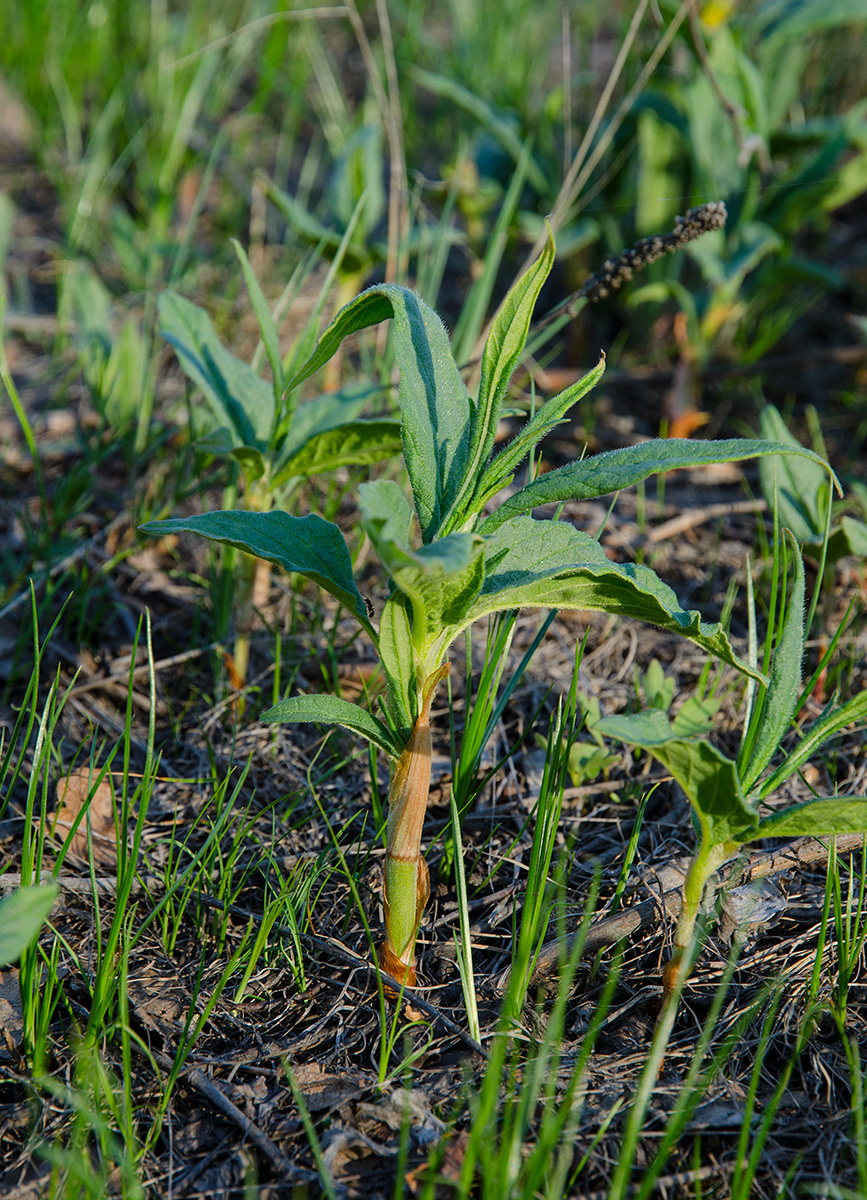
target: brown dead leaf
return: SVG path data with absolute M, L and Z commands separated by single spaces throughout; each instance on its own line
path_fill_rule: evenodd
M 309 1110 L 318 1111 L 335 1108 L 361 1094 L 369 1085 L 369 1081 L 361 1076 L 326 1072 L 319 1063 L 314 1061 L 292 1067 L 292 1074 Z
M 115 831 L 115 803 L 109 776 L 105 777 L 96 787 L 88 806 L 87 799 L 94 787 L 96 776 L 89 768 L 82 768 L 60 779 L 57 785 L 57 797 L 59 808 L 53 825 L 58 838 L 65 838 L 84 807 L 88 810 L 82 818 L 72 838 L 66 857 L 66 863 L 85 866 L 89 863 L 87 822 L 90 824 L 94 862 L 100 867 L 117 868 L 117 847 Z
M 23 1020 L 17 968 L 0 972 L 0 1061 L 8 1061 L 17 1056 L 16 1048 L 23 1035 Z

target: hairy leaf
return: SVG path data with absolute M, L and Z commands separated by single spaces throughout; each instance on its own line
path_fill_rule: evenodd
M 830 703 L 821 715 L 806 732 L 800 742 L 786 754 L 784 761 L 755 791 L 761 797 L 768 796 L 796 771 L 806 764 L 824 744 L 850 725 L 867 720 L 867 691 L 863 691 L 841 706 Z
M 399 757 L 402 747 L 385 724 L 374 715 L 357 705 L 333 695 L 318 694 L 309 696 L 295 696 L 279 702 L 262 714 L 261 720 L 270 723 L 312 723 L 326 725 L 340 725 L 360 734 L 393 758 Z
M 480 512 L 488 501 L 499 491 L 510 483 L 516 470 L 549 431 L 558 424 L 572 406 L 597 384 L 605 369 L 604 355 L 597 366 L 561 393 L 547 401 L 510 444 L 491 461 L 477 487 L 471 507 L 473 512 Z
M 371 419 L 352 422 L 312 436 L 295 454 L 283 461 L 272 483 L 277 487 L 293 476 L 308 476 L 323 473 L 346 465 L 369 465 L 391 457 L 401 451 L 400 422 L 386 419 Z
M 525 516 L 515 518 L 486 539 L 486 577 L 482 591 L 469 613 L 467 623 L 496 611 L 520 607 L 573 608 L 594 610 L 640 619 L 684 636 L 740 670 L 762 680 L 762 676 L 736 656 L 721 625 L 703 622 L 698 611 L 682 609 L 674 592 L 650 569 L 640 564 L 617 564 L 608 559 L 602 547 L 585 533 L 566 523 L 537 521 Z
M 146 534 L 160 536 L 173 533 L 190 532 L 199 534 L 213 541 L 228 544 L 255 556 L 274 562 L 287 571 L 303 574 L 336 597 L 360 622 L 371 635 L 375 637 L 364 603 L 352 577 L 352 564 L 348 548 L 338 527 L 315 514 L 301 518 L 279 511 L 264 513 L 244 511 L 220 511 L 188 517 L 149 522 L 139 528 Z
M 190 379 L 201 388 L 219 425 L 231 429 L 238 445 L 249 445 L 264 449 L 270 437 L 275 413 L 275 401 L 272 386 L 258 376 L 248 364 L 232 355 L 221 343 L 207 312 L 171 291 L 165 291 L 158 297 L 158 305 L 162 334 L 176 349 L 181 366 Z
M 818 799 L 782 809 L 761 818 L 756 837 L 766 837 L 833 836 L 848 833 L 867 832 L 867 799 L 863 796 L 839 796 Z
M 822 541 L 827 524 L 818 499 L 828 484 L 828 467 L 820 461 L 804 463 L 789 456 L 773 455 L 761 460 L 759 469 L 762 491 L 769 505 L 776 503 L 781 525 L 789 529 L 801 544 L 813 544 Z M 760 428 L 762 436 L 789 447 L 790 451 L 803 449 L 789 431 L 780 413 L 770 404 L 761 411 Z
M 412 553 L 406 562 L 392 571 L 392 577 L 397 587 L 409 597 L 413 607 L 412 635 L 415 646 L 420 651 L 433 644 L 442 634 L 449 638 L 450 627 L 464 627 L 468 613 L 481 591 L 485 573 L 485 550 L 482 537 L 469 533 L 457 533 L 441 539 Z
M 379 653 L 389 684 L 386 700 L 389 718 L 395 729 L 396 736 L 405 741 L 408 737 L 418 715 L 418 702 L 420 682 L 416 676 L 415 662 L 409 613 L 409 601 L 405 595 L 397 592 L 386 601 L 380 621 L 379 632 Z
M 11 892 L 0 904 L 0 967 L 14 962 L 37 936 L 42 925 L 47 919 L 59 893 L 59 886 L 55 883 L 46 885 L 23 887 Z
M 653 440 L 622 449 L 608 452 L 557 469 L 528 484 L 497 509 L 478 529 L 484 534 L 489 534 L 516 515 L 528 512 L 536 506 L 573 499 L 590 499 L 633 485 L 655 473 L 712 463 L 740 461 L 750 458 L 782 453 L 799 456 L 821 464 L 836 484 L 836 477 L 817 455 L 803 448 L 749 439 L 734 439 L 704 442 L 673 438 Z
M 389 571 L 410 560 L 409 532 L 412 519 L 412 510 L 401 489 L 393 480 L 378 480 L 359 486 L 359 508 L 364 528 L 379 556 Z
M 755 840 L 760 817 L 744 799 L 734 762 L 723 755 L 707 741 L 681 739 L 676 737 L 664 713 L 659 710 L 652 710 L 632 717 L 605 717 L 595 728 L 602 734 L 647 750 L 672 774 L 682 788 L 696 813 L 702 832 L 702 845 L 707 848 Z
M 462 486 L 443 522 L 446 529 L 453 529 L 468 511 L 478 512 L 483 505 L 472 500 L 477 493 L 477 479 L 489 457 L 494 441 L 502 402 L 524 349 L 534 308 L 540 291 L 552 267 L 555 256 L 555 245 L 549 229 L 548 239 L 541 255 L 510 290 L 494 319 L 483 351 L 478 397 L 473 416 L 469 450 Z
M 472 402 L 452 356 L 447 333 L 438 316 L 421 299 L 406 289 L 384 284 L 371 287 L 343 308 L 323 334 L 315 352 L 289 385 L 293 388 L 329 360 L 346 336 L 393 316 L 395 356 L 401 373 L 399 396 L 402 413 L 403 449 L 424 543 L 431 541 L 461 492 L 467 470 Z

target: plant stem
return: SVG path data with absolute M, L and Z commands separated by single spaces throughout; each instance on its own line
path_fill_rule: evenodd
M 719 867 L 731 856 L 732 847 L 727 844 L 707 845 L 702 843 L 690 864 L 683 886 L 683 904 L 676 928 L 672 956 L 662 969 L 663 999 L 660 1013 L 665 1011 L 671 997 L 685 981 L 689 970 L 690 952 L 695 928 L 706 886 Z
M 427 866 L 421 854 L 421 836 L 430 786 L 431 755 L 430 707 L 436 688 L 450 669 L 447 662 L 425 681 L 418 717 L 405 747 L 395 767 L 390 787 L 385 872 L 385 939 L 378 954 L 381 966 L 395 978 L 412 987 L 415 983 L 414 947 L 420 920 L 429 895 L 429 878 Z

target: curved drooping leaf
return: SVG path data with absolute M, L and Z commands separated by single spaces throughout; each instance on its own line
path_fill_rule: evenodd
M 330 471 L 342 466 L 355 465 L 368 465 L 382 461 L 400 452 L 402 447 L 400 422 L 386 419 L 372 419 L 355 421 L 314 435 L 293 455 L 283 461 L 273 480 L 273 485 L 278 486 L 293 476 L 309 476 Z
M 228 544 L 248 553 L 275 563 L 287 571 L 303 574 L 336 597 L 376 640 L 363 600 L 354 583 L 349 550 L 338 527 L 315 514 L 301 518 L 279 511 L 264 513 L 234 510 L 208 513 L 190 517 L 148 522 L 140 527 L 143 532 L 157 536 L 185 532 L 197 533 L 213 541 Z
M 502 488 L 510 483 L 518 467 L 533 451 L 541 439 L 558 424 L 572 406 L 597 384 L 605 369 L 605 359 L 604 354 L 596 367 L 558 395 L 549 399 L 508 445 L 490 462 L 476 488 L 470 508 L 474 512 L 480 512 L 488 501 Z
M 706 740 L 677 738 L 665 714 L 657 709 L 633 716 L 616 716 L 603 719 L 594 727 L 600 734 L 646 749 L 675 777 L 692 805 L 701 827 L 701 845 L 707 848 L 751 841 L 758 837 L 759 815 L 744 799 L 735 763 L 723 755 Z
M 451 354 L 448 335 L 438 316 L 422 300 L 407 289 L 383 283 L 368 289 L 339 312 L 322 336 L 311 358 L 289 383 L 291 389 L 315 372 L 330 359 L 344 339 L 350 334 L 390 317 L 394 318 L 394 349 L 401 376 L 399 394 L 402 413 L 403 449 L 424 543 L 431 542 L 462 490 L 468 463 L 470 425 L 474 407 Z
M 787 539 L 794 558 L 795 572 L 785 620 L 779 642 L 774 648 L 769 681 L 749 759 L 742 770 L 742 787 L 748 793 L 779 747 L 796 712 L 801 682 L 805 629 L 805 583 L 803 563 L 795 539 L 787 532 Z
M 483 505 L 474 501 L 478 491 L 477 480 L 487 461 L 494 443 L 502 402 L 524 349 L 534 308 L 540 291 L 549 274 L 555 258 L 555 245 L 549 228 L 547 242 L 540 256 L 512 287 L 494 318 L 483 352 L 478 395 L 472 419 L 469 446 L 462 484 L 450 510 L 444 516 L 443 527 L 447 532 L 457 526 L 469 511 L 478 512 Z
M 682 609 L 675 594 L 651 569 L 639 564 L 617 564 L 608 559 L 602 547 L 585 533 L 566 523 L 536 520 L 522 515 L 501 526 L 486 542 L 486 575 L 482 591 L 467 615 L 467 624 L 491 613 L 517 607 L 535 607 L 588 609 L 636 618 L 684 636 L 740 670 L 759 679 L 764 678 L 736 656 L 721 625 L 703 622 L 698 611 Z
M 485 535 L 491 533 L 513 517 L 545 504 L 594 498 L 635 484 L 656 473 L 714 463 L 738 461 L 775 454 L 798 455 L 824 466 L 833 482 L 839 486 L 829 467 L 814 453 L 803 448 L 751 439 L 731 439 L 705 442 L 673 438 L 652 440 L 626 448 L 603 453 L 554 470 L 525 486 L 482 522 L 478 530 Z
M 758 837 L 834 836 L 849 833 L 867 832 L 867 796 L 839 796 L 818 799 L 782 809 L 761 818 L 757 833 Z
M 318 694 L 309 696 L 294 696 L 279 702 L 262 714 L 261 721 L 271 723 L 312 723 L 326 725 L 339 725 L 361 735 L 393 758 L 399 757 L 403 747 L 381 720 L 360 706 L 333 695 Z
M 0 902 L 0 968 L 14 962 L 37 936 L 41 927 L 48 917 L 59 893 L 59 887 L 55 882 L 46 885 L 26 886 L 13 891 Z
M 190 379 L 201 388 L 219 425 L 230 428 L 238 444 L 265 449 L 271 433 L 275 411 L 275 401 L 272 387 L 247 364 L 230 353 L 220 342 L 209 316 L 204 310 L 172 291 L 165 291 L 158 298 L 161 333 L 176 349 L 181 366 Z

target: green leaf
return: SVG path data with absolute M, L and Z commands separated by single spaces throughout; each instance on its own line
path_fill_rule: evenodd
M 389 684 L 386 700 L 389 718 L 395 730 L 396 735 L 403 743 L 407 739 L 418 715 L 418 702 L 421 682 L 417 677 L 409 612 L 409 602 L 406 596 L 398 592 L 386 600 L 380 621 L 378 647 L 380 656 Z
M 395 585 L 410 598 L 413 608 L 412 634 L 415 647 L 420 653 L 440 641 L 450 642 L 453 638 L 452 627 L 465 627 L 467 614 L 478 597 L 484 581 L 485 569 L 485 550 L 483 538 L 471 533 L 454 533 L 412 553 L 405 564 L 391 571 Z
M 758 788 L 756 794 L 762 798 L 772 794 L 785 780 L 807 763 L 820 748 L 833 737 L 852 724 L 867 720 L 867 691 L 863 691 L 838 708 L 833 701 L 808 730 L 800 742 L 787 753 L 783 762 Z
M 527 485 L 508 500 L 483 522 L 478 531 L 489 534 L 516 515 L 527 512 L 536 506 L 573 499 L 579 500 L 594 498 L 635 484 L 655 473 L 719 462 L 730 462 L 783 453 L 823 464 L 823 468 L 836 483 L 836 477 L 817 455 L 805 448 L 749 439 L 734 439 L 704 442 L 674 438 L 652 440 L 622 449 L 608 452 L 554 470 Z
M 312 723 L 326 725 L 340 725 L 360 734 L 394 759 L 399 757 L 403 747 L 395 738 L 386 725 L 374 715 L 357 705 L 333 695 L 320 694 L 307 696 L 296 696 L 281 701 L 262 714 L 261 720 L 270 723 Z
M 445 530 L 460 524 L 468 511 L 479 512 L 484 503 L 470 502 L 475 493 L 478 475 L 487 461 L 494 443 L 502 402 L 524 349 L 534 308 L 540 291 L 553 265 L 555 254 L 554 241 L 549 227 L 547 242 L 541 255 L 516 283 L 505 298 L 493 321 L 483 352 L 478 396 L 473 416 L 469 450 L 461 488 L 443 522 Z
M 821 462 L 803 462 L 790 457 L 791 452 L 802 449 L 799 442 L 792 436 L 779 412 L 770 404 L 761 411 L 760 428 L 762 436 L 790 447 L 790 454 L 784 457 L 773 455 L 763 459 L 759 465 L 761 488 L 768 505 L 772 507 L 776 503 L 780 524 L 791 531 L 801 544 L 812 544 L 823 541 L 827 521 L 820 508 L 819 496 L 826 493 L 828 478 L 828 467 Z
M 266 469 L 266 465 L 264 457 L 258 449 L 248 446 L 236 446 L 229 451 L 229 455 L 239 462 L 246 478 L 248 485 L 264 476 Z
M 723 755 L 707 741 L 677 739 L 665 715 L 657 709 L 631 717 L 608 717 L 599 722 L 596 729 L 602 734 L 647 750 L 671 773 L 682 788 L 697 815 L 701 829 L 701 844 L 707 848 L 753 840 L 758 836 L 759 815 L 747 803 L 743 795 L 734 762 Z
M 312 436 L 299 451 L 283 462 L 273 481 L 274 486 L 278 486 L 293 476 L 309 476 L 330 471 L 342 466 L 355 465 L 370 465 L 391 457 L 400 452 L 402 446 L 400 422 L 386 419 L 357 420 Z
M 399 393 L 402 415 L 403 448 L 424 543 L 431 541 L 462 491 L 467 470 L 472 402 L 451 354 L 447 332 L 438 316 L 423 301 L 408 290 L 384 283 L 370 288 L 341 310 L 323 334 L 315 352 L 288 386 L 295 387 L 330 359 L 342 341 L 349 335 L 389 317 L 394 319 L 394 351 L 401 375 Z
M 867 524 L 860 520 L 844 515 L 841 520 L 841 531 L 846 540 L 845 555 L 852 555 L 862 559 L 867 559 Z
M 548 432 L 558 424 L 572 406 L 597 384 L 605 369 L 604 355 L 597 366 L 571 386 L 547 401 L 510 444 L 491 461 L 478 484 L 471 506 L 472 512 L 480 512 L 488 501 L 499 491 L 510 483 L 518 467 Z
M 364 528 L 379 556 L 390 573 L 410 560 L 409 532 L 412 519 L 412 510 L 401 488 L 392 480 L 379 480 L 359 485 L 358 505 Z
M 860 796 L 839 796 L 818 799 L 782 809 L 762 818 L 755 836 L 759 838 L 769 837 L 830 836 L 861 832 L 867 833 L 867 798 Z
M 751 752 L 742 774 L 742 785 L 748 793 L 777 750 L 790 725 L 798 705 L 804 649 L 805 597 L 805 581 L 803 564 L 800 553 L 792 535 L 788 534 L 787 538 L 794 557 L 794 578 L 785 620 L 779 641 L 774 649 L 769 681 Z
M 272 390 L 274 395 L 275 411 L 279 411 L 282 403 L 283 383 L 283 374 L 278 332 L 269 306 L 262 291 L 246 253 L 238 240 L 234 238 L 231 241 L 241 264 L 251 302 L 253 306 L 266 354 L 272 373 Z
M 190 379 L 201 388 L 219 425 L 229 427 L 239 445 L 252 445 L 264 449 L 268 443 L 275 415 L 275 402 L 272 388 L 246 363 L 232 355 L 221 343 L 206 312 L 174 292 L 166 291 L 159 296 L 158 303 L 162 335 L 175 347 L 182 367 Z
M 15 890 L 0 903 L 0 966 L 5 966 L 15 961 L 37 936 L 42 926 L 47 919 L 59 893 L 59 887 L 55 882 L 47 885 L 24 887 Z
M 148 522 L 139 528 L 151 537 L 184 532 L 196 533 L 213 541 L 228 544 L 248 553 L 275 563 L 287 571 L 303 574 L 337 598 L 375 639 L 363 600 L 354 583 L 349 550 L 338 527 L 315 514 L 300 518 L 280 511 L 265 513 L 242 511 L 220 511 L 190 517 Z
M 636 618 L 682 635 L 742 671 L 761 680 L 762 676 L 736 656 L 721 625 L 703 622 L 697 610 L 682 610 L 674 592 L 649 568 L 638 564 L 617 564 L 608 559 L 602 547 L 587 534 L 566 523 L 534 520 L 523 515 L 512 520 L 486 539 L 486 576 L 482 592 L 468 614 L 467 623 L 494 612 L 519 607 L 573 608 L 587 609 Z
M 312 437 L 350 423 L 358 419 L 366 404 L 375 396 L 382 393 L 382 389 L 365 384 L 346 387 L 337 392 L 321 395 L 296 408 L 293 413 L 286 438 L 280 449 L 279 463 L 300 452 Z

